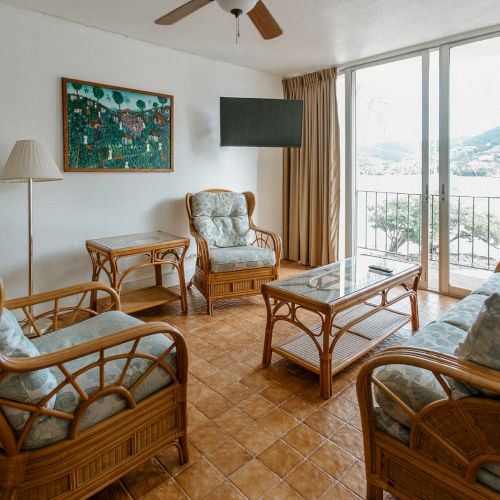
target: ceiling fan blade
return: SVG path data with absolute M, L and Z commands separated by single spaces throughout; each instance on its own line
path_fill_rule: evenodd
M 175 9 L 163 16 L 159 18 L 155 21 L 156 24 L 165 25 L 169 25 L 173 24 L 196 11 L 197 10 L 212 2 L 214 0 L 192 0 Z
M 247 14 L 250 18 L 264 39 L 269 40 L 279 36 L 284 33 L 263 2 L 259 0 L 253 9 Z

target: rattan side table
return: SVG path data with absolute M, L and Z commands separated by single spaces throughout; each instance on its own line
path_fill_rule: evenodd
M 187 297 L 184 270 L 184 258 L 190 243 L 190 239 L 159 231 L 154 232 L 96 239 L 86 241 L 86 247 L 91 259 L 93 268 L 92 275 L 92 281 L 99 281 L 101 273 L 105 274 L 112 288 L 119 294 L 121 302 L 121 310 L 126 313 L 131 313 L 171 302 L 180 299 L 183 313 L 187 313 Z M 126 278 L 133 272 L 152 265 L 155 270 L 155 285 L 142 288 L 128 292 L 122 294 L 122 289 Z M 171 265 L 177 270 L 179 277 L 180 294 L 164 287 L 162 280 L 162 265 Z M 120 260 L 130 256 L 141 257 L 140 262 L 120 268 Z M 91 307 L 96 308 L 105 306 L 105 300 L 99 299 L 95 293 L 91 296 Z

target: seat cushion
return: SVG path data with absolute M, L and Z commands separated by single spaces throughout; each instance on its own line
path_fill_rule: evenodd
M 0 381 L 0 397 L 24 403 L 37 404 L 54 390 L 56 386 L 56 380 L 50 370 L 44 369 L 38 371 L 23 373 L 10 373 Z M 7 309 L 3 309 L 0 319 L 0 354 L 12 357 L 33 357 L 41 355 L 39 350 L 24 334 L 17 320 L 12 312 Z M 24 411 L 2 405 L 2 410 L 10 424 L 16 431 L 20 430 L 26 422 L 28 414 Z M 46 403 L 46 408 L 53 408 L 55 401 L 55 396 Z
M 476 289 L 471 293 L 476 294 L 481 294 L 489 296 L 495 293 L 500 293 L 500 272 L 496 272 L 485 281 Z
M 143 324 L 143 322 L 118 311 L 111 311 L 72 326 L 36 339 L 34 343 L 42 354 L 52 352 L 80 344 L 90 340 L 107 336 L 125 329 Z M 23 449 L 35 449 L 55 443 L 66 438 L 69 426 L 67 420 L 49 416 L 40 416 L 29 432 L 24 443 Z M 125 409 L 127 405 L 124 399 L 114 393 L 100 398 L 90 405 L 82 417 L 79 430 L 86 429 Z M 160 367 L 153 370 L 132 393 L 134 400 L 138 402 L 173 382 L 171 376 Z M 83 400 L 72 385 L 65 385 L 56 394 L 54 409 L 72 414 Z M 159 356 L 173 343 L 166 335 L 157 334 L 141 339 L 136 350 L 137 353 Z M 131 362 L 121 385 L 129 389 L 147 369 L 151 364 L 151 360 L 134 358 Z M 78 375 L 76 381 L 89 396 L 99 390 L 99 368 L 95 367 Z M 116 383 L 119 379 L 127 361 L 122 358 L 105 363 L 105 385 Z M 64 364 L 64 368 L 72 374 L 98 360 L 97 353 Z M 131 350 L 133 342 L 129 342 L 104 351 L 106 356 L 124 355 Z M 167 364 L 176 372 L 175 348 L 166 357 Z M 59 384 L 65 377 L 59 368 L 52 368 L 52 373 Z
M 446 397 L 444 390 L 431 372 L 417 367 L 406 365 L 391 365 L 378 368 L 375 372 L 375 376 L 408 405 L 417 412 L 427 405 L 435 401 Z M 440 321 L 431 323 L 411 338 L 405 345 L 422 348 L 453 355 L 458 344 L 464 340 L 467 332 L 457 327 Z M 376 400 L 386 413 L 400 423 L 408 427 L 410 426 L 410 418 L 405 412 L 375 386 L 374 391 Z
M 275 252 L 271 249 L 252 246 L 239 246 L 241 247 L 221 248 L 210 248 L 210 265 L 212 273 L 217 273 L 274 266 L 276 261 Z
M 248 245 L 249 241 L 249 229 L 248 210 L 246 197 L 242 193 L 228 192 L 207 192 L 203 191 L 192 195 L 190 202 L 190 206 L 194 224 L 196 231 L 208 241 L 209 246 L 221 248 L 243 246 Z
M 471 294 L 460 301 L 444 314 L 440 319 L 440 321 L 458 327 L 467 332 L 474 322 L 488 296 L 481 294 Z

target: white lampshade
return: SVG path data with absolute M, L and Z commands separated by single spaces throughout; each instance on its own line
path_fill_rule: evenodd
M 230 13 L 232 10 L 237 9 L 242 11 L 242 13 L 246 13 L 250 11 L 256 6 L 257 0 L 216 0 L 220 7 L 224 10 Z
M 3 170 L 0 175 L 0 181 L 9 182 L 28 182 L 30 178 L 34 182 L 54 181 L 63 179 L 62 175 L 49 150 L 45 144 L 36 140 L 21 140 L 16 142 L 5 165 Z

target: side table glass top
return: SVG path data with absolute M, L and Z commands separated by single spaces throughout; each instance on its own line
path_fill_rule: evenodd
M 418 269 L 419 265 L 363 255 L 359 255 L 331 264 L 319 267 L 297 276 L 271 282 L 267 284 L 268 288 L 273 288 L 320 302 L 328 304 L 347 296 L 355 293 L 409 271 Z M 371 271 L 368 266 L 373 264 L 391 268 L 393 272 L 389 274 Z
M 103 247 L 109 248 L 111 250 L 139 247 L 146 245 L 158 244 L 181 240 L 183 241 L 187 239 L 181 236 L 177 236 L 172 234 L 160 231 L 151 232 L 104 238 L 89 240 Z

